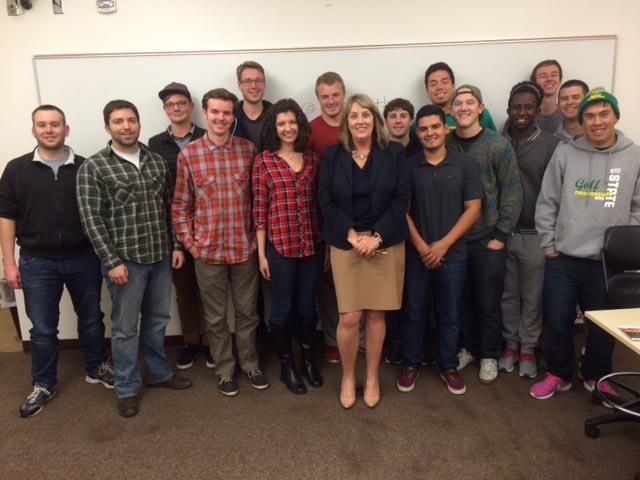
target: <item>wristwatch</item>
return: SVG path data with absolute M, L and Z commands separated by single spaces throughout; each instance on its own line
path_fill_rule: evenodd
M 382 237 L 377 232 L 373 234 L 372 237 L 378 244 L 378 248 L 379 247 L 382 245 L 383 241 Z

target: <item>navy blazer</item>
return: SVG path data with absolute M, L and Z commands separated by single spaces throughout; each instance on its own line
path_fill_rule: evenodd
M 383 248 L 392 246 L 408 238 L 409 232 L 406 216 L 411 196 L 409 163 L 401 144 L 391 141 L 385 151 L 375 145 L 372 151 L 373 161 L 371 174 L 372 194 L 372 211 L 374 219 L 373 230 L 383 237 Z M 352 248 L 347 239 L 349 229 L 354 228 L 352 197 L 352 155 L 338 144 L 327 147 L 324 152 L 320 166 L 319 193 L 319 202 L 323 217 L 322 239 L 326 242 L 345 251 Z

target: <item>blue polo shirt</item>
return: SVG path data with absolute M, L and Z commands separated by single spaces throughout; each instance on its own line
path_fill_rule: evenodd
M 412 200 L 409 213 L 423 239 L 429 244 L 442 238 L 450 231 L 464 212 L 464 202 L 483 198 L 484 190 L 478 165 L 473 158 L 461 153 L 448 150 L 445 159 L 437 165 L 432 165 L 427 162 L 423 151 L 411 157 L 412 170 L 411 177 Z M 451 246 L 445 257 L 445 261 L 460 261 L 466 259 L 466 242 L 464 237 Z

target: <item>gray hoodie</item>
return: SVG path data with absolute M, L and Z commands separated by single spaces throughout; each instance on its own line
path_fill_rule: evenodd
M 617 141 L 613 146 L 604 150 L 599 150 L 591 145 L 585 135 L 567 144 L 560 144 L 554 154 L 545 173 L 536 206 L 535 219 L 542 247 L 547 255 L 557 252 L 580 258 L 600 259 L 600 251 L 603 245 L 604 232 L 607 227 L 615 225 L 640 224 L 640 148 L 616 129 Z

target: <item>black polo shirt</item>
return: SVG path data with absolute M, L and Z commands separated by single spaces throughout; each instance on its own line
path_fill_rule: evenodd
M 461 153 L 448 150 L 445 159 L 435 167 L 427 162 L 423 151 L 411 157 L 412 170 L 411 179 L 412 197 L 410 211 L 410 215 L 423 239 L 429 244 L 442 238 L 452 229 L 464 211 L 464 202 L 483 198 L 484 190 L 478 165 L 473 158 Z M 463 238 L 451 246 L 445 257 L 446 261 L 460 261 L 466 259 L 466 242 Z

